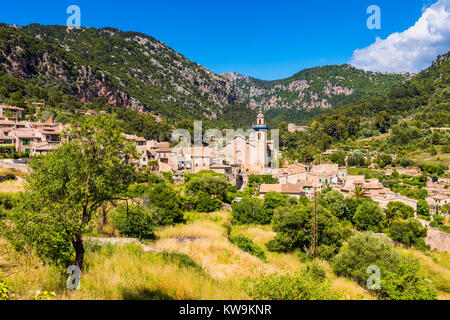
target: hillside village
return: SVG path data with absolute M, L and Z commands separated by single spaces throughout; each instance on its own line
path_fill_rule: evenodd
M 279 160 L 281 152 L 277 150 L 274 141 L 267 139 L 269 128 L 266 123 L 262 112 L 260 111 L 253 126 L 253 133 L 248 137 L 237 135 L 231 141 L 224 137 L 212 145 L 192 146 L 171 146 L 169 142 L 160 142 L 124 133 L 125 140 L 133 142 L 140 157 L 138 164 L 140 168 L 149 168 L 156 173 L 171 172 L 175 183 L 183 183 L 185 173 L 197 173 L 201 171 L 208 170 L 225 175 L 230 183 L 242 191 L 247 187 L 249 175 L 270 175 L 278 180 L 278 184 L 261 184 L 258 191 L 261 198 L 270 191 L 298 198 L 305 196 L 311 200 L 315 191 L 321 191 L 326 188 L 332 188 L 348 198 L 358 187 L 369 198 L 378 203 L 385 210 L 389 202 L 400 202 L 413 208 L 417 218 L 417 200 L 403 196 L 386 187 L 376 178 L 366 179 L 364 175 L 352 175 L 347 173 L 347 168 L 331 163 L 306 165 L 295 161 L 291 163 L 287 162 L 280 168 L 272 168 L 273 163 Z M 58 148 L 62 141 L 60 136 L 65 126 L 50 119 L 44 122 L 18 121 L 22 116 L 23 108 L 1 104 L 0 109 L 0 146 L 13 147 L 15 153 L 27 156 L 36 156 L 46 154 Z M 430 194 L 426 199 L 432 213 L 446 214 L 439 209 L 450 204 L 450 178 L 440 178 L 435 183 L 430 178 L 424 188 Z M 421 175 L 419 168 L 396 168 L 396 173 L 414 177 Z M 289 132 L 302 131 L 308 128 L 289 124 Z M 96 116 L 96 112 L 92 110 L 81 112 L 87 116 Z M 393 174 L 392 168 L 386 167 L 383 172 L 389 176 Z M 338 149 L 328 149 L 322 155 L 334 154 Z
M 418 74 L 365 71 L 348 64 L 307 68 L 285 79 L 267 81 L 234 73 L 218 74 L 190 60 L 158 40 L 144 34 L 108 28 L 74 28 L 34 24 L 26 26 L 0 24 L 0 300 L 102 299 L 271 300 L 450 300 L 450 52 L 444 52 Z M 77 268 L 81 275 L 81 287 L 73 283 Z

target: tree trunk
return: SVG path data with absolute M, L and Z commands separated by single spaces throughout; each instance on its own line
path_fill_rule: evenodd
M 100 219 L 98 233 L 100 234 L 102 232 L 103 228 L 108 222 L 106 209 L 106 205 L 105 205 L 101 207 Z
M 74 264 L 76 265 L 81 269 L 83 264 L 84 256 L 84 248 L 81 236 L 77 235 L 73 241 L 72 243 L 74 247 L 76 255 Z

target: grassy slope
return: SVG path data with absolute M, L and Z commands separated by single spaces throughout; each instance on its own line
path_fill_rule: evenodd
M 137 245 L 89 247 L 86 256 L 86 269 L 83 273 L 81 289 L 74 292 L 65 290 L 64 282 L 47 266 L 43 266 L 32 256 L 18 256 L 9 249 L 4 241 L 0 241 L 0 267 L 7 276 L 5 280 L 19 299 L 31 299 L 37 291 L 49 290 L 57 293 L 57 299 L 234 299 L 249 299 L 241 286 L 241 279 L 276 272 L 281 273 L 298 271 L 305 266 L 294 254 L 282 254 L 266 252 L 268 260 L 266 264 L 255 257 L 242 251 L 227 240 L 223 224 L 229 215 L 228 211 L 209 214 L 192 215 L 189 224 L 164 228 L 158 232 L 159 239 L 151 245 L 167 251 L 185 253 L 202 268 L 188 267 L 178 261 L 154 252 L 144 252 Z M 450 270 L 450 253 L 425 253 L 411 249 L 398 249 L 404 253 L 420 259 L 423 275 L 439 286 L 449 288 Z M 332 282 L 333 289 L 341 294 L 342 299 L 374 299 L 374 296 L 351 280 L 333 275 L 326 261 L 319 261 L 328 270 L 327 275 Z M 264 248 L 264 243 L 273 238 L 275 234 L 269 226 L 239 226 L 237 231 L 252 239 L 255 243 Z M 180 241 L 180 237 L 200 237 L 193 241 Z M 450 299 L 449 295 L 442 291 L 440 295 L 440 299 Z

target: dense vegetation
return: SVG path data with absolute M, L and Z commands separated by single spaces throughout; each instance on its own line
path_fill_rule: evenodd
M 266 81 L 235 74 L 230 76 L 235 82 L 241 95 L 247 104 L 251 103 L 266 110 L 266 116 L 270 125 L 275 126 L 281 121 L 294 122 L 304 121 L 318 114 L 325 113 L 329 107 L 337 108 L 347 104 L 364 100 L 373 96 L 382 94 L 394 87 L 401 84 L 408 79 L 409 75 L 366 72 L 349 65 L 332 65 L 305 69 L 286 79 L 270 81 Z M 322 101 L 326 101 L 326 106 L 322 105 Z
M 334 145 L 343 148 L 346 154 L 336 154 L 331 157 L 334 162 L 345 165 L 345 155 L 350 156 L 347 160 L 347 165 L 365 166 L 370 165 L 364 152 L 368 150 L 375 150 L 398 155 L 403 158 L 410 153 L 419 149 L 426 151 L 434 155 L 438 152 L 449 153 L 449 131 L 431 130 L 432 127 L 450 127 L 450 90 L 449 86 L 450 64 L 449 59 L 450 53 L 441 56 L 427 69 L 421 72 L 405 83 L 394 88 L 385 94 L 344 106 L 316 117 L 311 121 L 310 129 L 305 132 L 288 133 L 286 123 L 281 123 L 279 127 L 281 136 L 280 141 L 281 146 L 286 148 L 285 157 L 306 162 L 320 159 L 320 153 Z M 387 157 L 377 159 L 378 164 L 383 167 L 389 164 L 392 160 Z M 403 164 L 411 159 L 403 159 Z

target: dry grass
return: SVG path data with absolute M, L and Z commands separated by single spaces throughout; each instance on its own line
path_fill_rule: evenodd
M 10 181 L 6 181 L 2 183 L 0 183 L 0 193 L 14 193 L 24 191 L 25 186 L 26 182 L 24 180 L 20 180 L 16 179 L 17 180 Z
M 159 239 L 155 244 L 156 247 L 166 250 L 183 253 L 189 255 L 193 260 L 199 264 L 215 279 L 225 279 L 233 277 L 241 277 L 256 276 L 265 273 L 271 273 L 277 270 L 275 267 L 265 263 L 253 256 L 240 250 L 237 246 L 231 244 L 225 236 L 225 229 L 219 225 L 213 222 L 204 220 L 199 220 L 187 225 L 180 225 L 162 230 L 158 233 Z M 199 237 L 200 239 L 192 241 L 178 241 L 178 237 Z
M 13 174 L 21 178 L 25 178 L 27 175 L 27 173 L 22 171 L 11 168 L 7 168 L 0 165 L 0 175 Z
M 239 227 L 235 227 L 235 229 L 251 239 L 258 245 L 262 247 L 264 247 L 267 242 L 274 239 L 276 235 L 276 232 L 272 231 L 272 229 L 268 226 L 237 226 Z
M 157 247 L 184 253 L 190 256 L 215 278 L 228 279 L 236 277 L 255 276 L 262 272 L 266 274 L 273 272 L 282 273 L 286 272 L 293 273 L 302 269 L 307 265 L 301 262 L 293 252 L 288 254 L 267 252 L 267 262 L 265 266 L 259 259 L 252 257 L 229 244 L 221 227 L 209 221 L 197 221 L 192 224 L 168 228 L 159 232 L 160 240 L 155 243 Z M 327 276 L 332 282 L 332 289 L 340 293 L 343 299 L 354 300 L 373 300 L 377 298 L 353 281 L 343 277 L 336 277 L 330 270 L 329 264 L 323 260 L 317 262 L 327 270 Z M 235 226 L 234 230 L 252 239 L 255 243 L 263 248 L 266 242 L 273 239 L 275 234 L 269 226 Z M 175 237 L 194 236 L 208 238 L 189 242 L 179 243 Z
M 371 294 L 366 290 L 360 286 L 355 282 L 349 279 L 342 277 L 334 277 L 332 280 L 332 289 L 337 292 L 341 293 L 342 299 L 347 300 L 376 300 L 376 297 Z
M 373 137 L 366 138 L 357 140 L 357 142 L 368 142 L 381 139 L 385 138 L 391 135 L 390 133 L 384 133 L 386 134 L 381 134 L 377 136 Z
M 229 212 L 223 211 L 208 215 L 201 214 L 187 224 L 163 228 L 157 232 L 158 238 L 152 245 L 165 251 L 182 253 L 188 256 L 201 267 L 201 270 L 184 266 L 157 253 L 144 251 L 136 245 L 127 245 L 116 247 L 110 245 L 88 251 L 86 258 L 86 269 L 82 274 L 82 285 L 80 290 L 74 292 L 66 290 L 64 281 L 49 268 L 41 264 L 32 256 L 17 256 L 0 240 L 0 267 L 8 276 L 5 280 L 20 299 L 31 299 L 37 290 L 55 291 L 58 299 L 110 299 L 114 300 L 127 299 L 217 299 L 222 300 L 249 299 L 241 285 L 242 278 L 274 273 L 295 273 L 306 267 L 294 253 L 290 254 L 267 252 L 267 263 L 243 251 L 228 241 L 223 223 L 229 219 Z M 450 254 L 436 252 L 426 253 L 411 249 L 397 249 L 404 254 L 418 258 L 421 264 L 421 275 L 433 281 L 435 285 L 448 288 L 450 276 Z M 372 300 L 377 298 L 352 280 L 334 275 L 327 261 L 317 261 L 327 272 L 327 278 L 331 280 L 333 290 L 341 294 L 341 299 L 352 300 Z M 232 232 L 238 232 L 248 237 L 265 250 L 265 243 L 274 238 L 275 234 L 269 226 L 235 226 Z M 450 295 L 441 290 L 439 299 L 449 299 Z
M 429 153 L 424 152 L 422 153 L 412 153 L 409 157 L 417 163 L 420 163 L 425 162 L 433 164 L 438 164 L 449 165 L 450 163 L 450 154 L 446 153 L 447 154 L 440 154 L 442 153 L 433 156 Z
M 427 279 L 431 280 L 434 284 L 439 289 L 439 299 L 447 300 L 450 299 L 450 296 L 448 292 L 450 289 L 450 270 L 449 266 L 450 262 L 450 253 L 433 251 L 431 252 L 423 252 L 415 249 L 411 249 L 397 248 L 404 255 L 413 257 L 419 260 L 420 264 L 420 270 L 419 274 Z
M 191 267 L 180 266 L 177 262 L 167 260 L 160 254 L 149 252 L 143 252 L 141 248 L 135 245 L 128 245 L 124 246 L 105 246 L 98 250 L 88 252 L 86 259 L 86 270 L 82 271 L 81 286 L 80 290 L 74 291 L 68 291 L 65 287 L 64 280 L 49 268 L 41 265 L 37 260 L 27 266 L 23 265 L 23 258 L 20 262 L 20 267 L 14 267 L 14 273 L 4 279 L 19 299 L 32 299 L 37 291 L 54 291 L 57 295 L 56 299 L 70 300 L 99 299 L 115 300 L 166 299 L 221 300 L 240 299 L 250 299 L 242 289 L 239 281 L 234 279 L 219 281 L 213 279 L 202 271 Z

